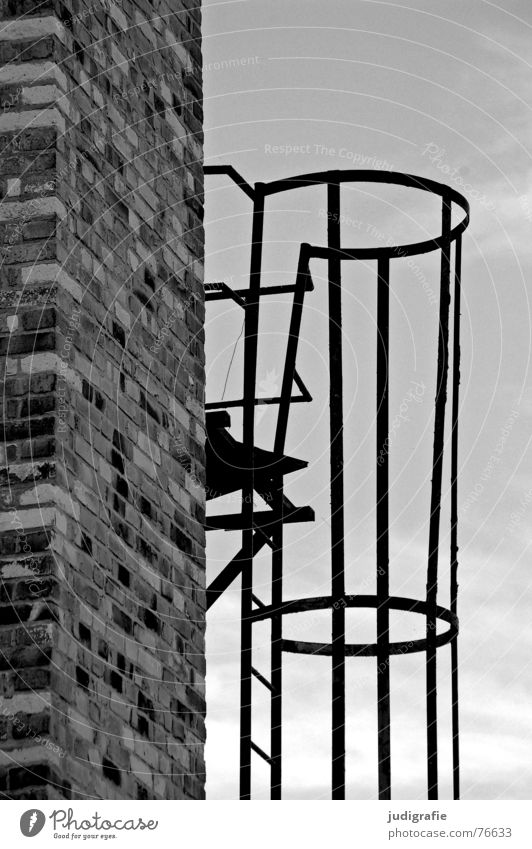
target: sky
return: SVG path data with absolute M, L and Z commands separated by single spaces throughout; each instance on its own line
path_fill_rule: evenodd
M 368 0 L 234 0 L 203 5 L 205 163 L 232 164 L 250 183 L 315 171 L 364 167 L 403 171 L 447 183 L 465 194 L 471 202 L 471 222 L 463 241 L 462 338 L 459 463 L 461 792 L 465 799 L 528 799 L 532 790 L 530 573 L 529 550 L 532 522 L 532 481 L 530 368 L 530 289 L 532 214 L 532 70 L 530 62 L 532 7 L 524 0 L 493 3 L 482 0 L 417 0 L 403 3 Z M 390 419 L 394 423 L 390 450 L 391 592 L 414 596 L 424 592 L 437 329 L 436 281 L 437 259 L 428 257 L 409 268 L 399 260 L 391 279 Z M 375 558 L 374 522 L 375 270 L 370 263 L 355 263 L 344 271 L 344 367 L 347 587 L 350 592 L 372 592 Z M 315 292 L 307 294 L 297 368 L 315 400 L 293 411 L 286 452 L 309 462 L 308 469 L 287 481 L 287 493 L 296 504 L 310 504 L 317 514 L 314 524 L 294 526 L 287 532 L 285 555 L 287 598 L 329 593 L 327 465 L 328 461 L 325 268 L 313 264 Z M 285 798 L 330 799 L 330 661 L 285 655 Z M 207 771 L 209 799 L 238 798 L 239 588 L 237 582 L 208 614 L 208 715 Z M 342 194 L 342 242 L 352 246 L 436 235 L 438 207 L 417 191 L 393 189 L 382 191 L 362 183 Z M 422 654 L 392 660 L 392 797 L 422 799 L 425 793 L 424 664 Z M 248 286 L 251 203 L 223 177 L 206 178 L 206 281 L 225 280 L 236 288 Z M 314 188 L 289 194 L 267 207 L 263 283 L 293 282 L 300 242 L 324 243 L 326 225 L 324 192 Z M 348 798 L 371 799 L 376 793 L 376 711 L 375 660 L 349 660 L 347 698 Z M 207 307 L 207 400 L 239 397 L 242 391 L 242 315 L 229 305 Z M 263 313 L 258 368 L 259 394 L 276 394 L 286 339 L 289 302 L 278 297 Z M 441 649 L 440 734 L 442 797 L 450 798 L 449 649 Z M 217 532 L 209 538 L 209 581 L 239 548 L 239 535 Z M 306 614 L 285 624 L 303 639 L 328 640 L 330 616 Z M 373 639 L 372 617 L 349 612 L 348 626 L 351 639 Z M 272 433 L 272 412 L 258 408 L 256 441 L 268 448 Z M 267 750 L 266 703 L 257 698 L 253 736 Z M 392 620 L 394 639 L 421 636 L 422 621 Z M 267 632 L 257 628 L 256 664 L 267 670 Z M 266 772 L 259 763 L 253 773 L 256 798 L 267 798 Z M 257 559 L 258 590 L 268 600 L 267 561 Z M 449 561 L 442 553 L 442 604 L 445 600 Z M 442 552 L 448 551 L 448 522 L 443 524 Z M 445 484 L 443 516 L 448 519 L 448 488 Z M 233 415 L 233 434 L 239 436 L 239 416 Z

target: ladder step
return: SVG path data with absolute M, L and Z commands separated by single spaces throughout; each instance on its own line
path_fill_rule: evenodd
M 257 670 L 252 666 L 251 669 L 252 674 L 268 689 L 272 692 L 274 692 L 274 689 L 271 683 Z
M 270 757 L 257 745 L 252 741 L 250 741 L 251 748 L 262 758 L 271 766 L 272 765 L 272 761 Z

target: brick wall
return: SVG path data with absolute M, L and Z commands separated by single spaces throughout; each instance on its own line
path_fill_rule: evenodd
M 0 570 L 0 795 L 10 798 L 202 798 L 204 783 L 204 489 L 204 428 L 202 160 L 200 17 L 196 0 L 72 0 L 57 2 L 0 0 L 0 344 L 4 433 L 0 448 Z

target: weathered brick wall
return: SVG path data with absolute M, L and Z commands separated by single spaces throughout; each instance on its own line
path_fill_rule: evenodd
M 202 798 L 204 783 L 204 492 L 198 481 L 204 477 L 203 395 L 204 391 L 202 268 L 202 139 L 200 17 L 196 0 L 82 0 L 55 2 L 0 0 L 0 285 L 0 343 L 4 432 L 1 446 L 0 795 L 11 798 Z

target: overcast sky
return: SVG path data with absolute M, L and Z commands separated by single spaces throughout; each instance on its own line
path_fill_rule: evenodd
M 464 798 L 529 798 L 532 790 L 532 747 L 529 704 L 532 638 L 529 600 L 532 512 L 529 283 L 532 233 L 531 80 L 532 9 L 526 0 L 418 0 L 404 3 L 357 0 L 241 0 L 204 3 L 205 162 L 231 163 L 252 183 L 317 170 L 382 167 L 431 177 L 462 190 L 471 201 L 472 219 L 464 241 L 460 463 L 460 585 L 461 737 Z M 391 451 L 391 591 L 404 595 L 423 593 L 427 546 L 427 500 L 435 366 L 437 306 L 429 291 L 438 264 L 426 258 L 414 269 L 399 266 L 392 276 L 391 377 L 390 418 L 394 418 L 407 398 L 408 413 L 394 429 Z M 347 268 L 344 280 L 345 344 L 347 583 L 349 592 L 370 592 L 375 568 L 373 494 L 375 307 L 374 268 Z M 307 297 L 298 369 L 316 401 L 299 406 L 292 419 L 286 451 L 310 462 L 309 470 L 287 484 L 289 496 L 316 509 L 315 525 L 295 526 L 286 536 L 287 597 L 328 594 L 326 343 L 324 269 L 314 265 L 316 291 Z M 285 656 L 285 798 L 330 798 L 330 661 Z M 208 630 L 208 786 L 210 798 L 236 798 L 238 782 L 238 585 L 211 612 Z M 394 798 L 425 797 L 423 654 L 392 662 L 392 776 Z M 413 192 L 370 192 L 367 186 L 344 195 L 342 241 L 351 245 L 435 234 L 436 208 Z M 249 261 L 250 203 L 223 180 L 208 178 L 206 278 L 245 287 Z M 300 241 L 322 242 L 325 236 L 324 194 L 314 189 L 295 193 L 267 210 L 264 282 L 292 282 Z M 375 660 L 349 660 L 348 695 L 348 790 L 350 798 L 374 798 L 376 790 Z M 219 397 L 243 320 L 237 309 L 209 309 L 207 330 L 209 400 Z M 280 299 L 264 313 L 258 379 L 264 395 L 277 392 L 288 304 Z M 448 649 L 442 649 L 440 696 L 442 795 L 449 797 Z M 210 540 L 209 580 L 239 547 L 238 535 L 218 534 Z M 307 640 L 327 639 L 331 619 L 314 616 L 303 624 L 286 622 Z M 241 394 L 241 346 L 239 342 L 227 383 L 226 398 Z M 373 633 L 374 623 L 351 612 L 347 626 L 354 641 Z M 420 636 L 423 622 L 392 621 L 398 640 Z M 271 434 L 271 413 L 258 415 L 257 438 L 266 448 Z M 259 704 L 254 735 L 268 749 L 267 726 L 261 724 L 266 703 Z M 256 793 L 266 799 L 265 771 L 258 764 Z M 447 548 L 442 555 L 442 587 L 447 586 Z M 267 577 L 266 562 L 257 561 L 256 575 Z M 266 657 L 259 648 L 257 663 L 266 671 Z M 267 600 L 267 580 L 260 591 Z

